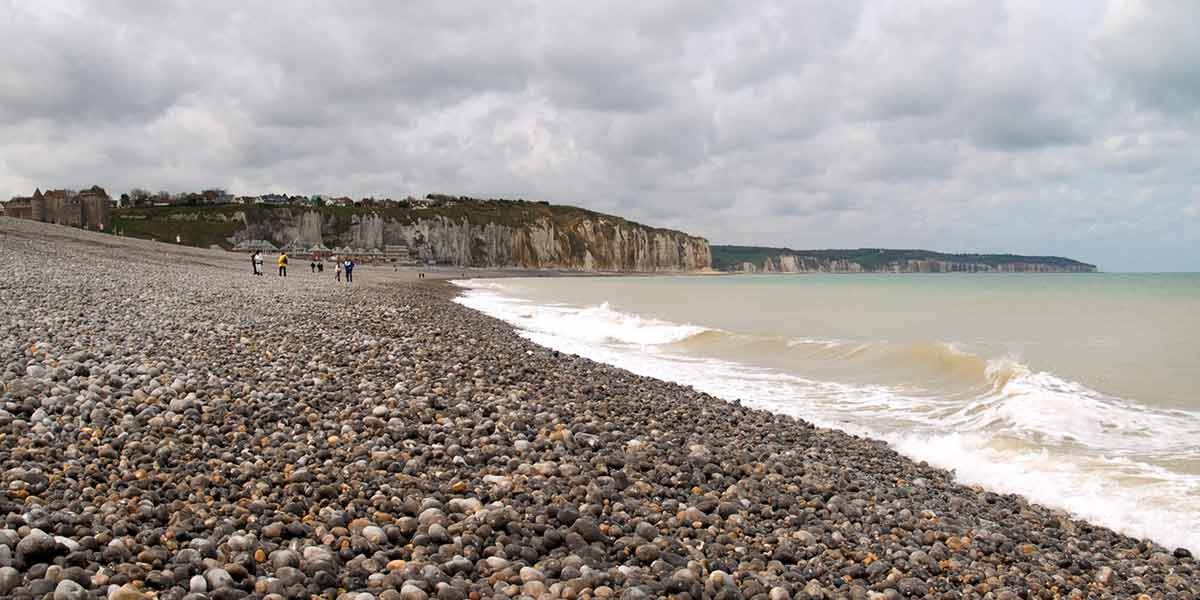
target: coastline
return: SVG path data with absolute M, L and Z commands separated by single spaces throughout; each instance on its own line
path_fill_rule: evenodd
M 201 585 L 211 597 L 364 593 L 373 598 L 554 597 L 951 597 L 1189 597 L 1200 593 L 1200 571 L 1191 555 L 1130 538 L 1014 497 L 957 485 L 949 473 L 902 457 L 884 444 L 738 405 L 683 387 L 543 348 L 518 336 L 509 325 L 452 302 L 459 269 L 414 285 L 416 273 L 366 267 L 360 288 L 339 288 L 295 265 L 292 278 L 252 277 L 236 255 L 0 219 L 0 245 L 13 263 L 0 280 L 6 338 L 1 450 L 5 496 L 0 496 L 0 565 L 19 577 L 2 595 L 40 597 L 67 582 L 119 598 L 182 598 Z

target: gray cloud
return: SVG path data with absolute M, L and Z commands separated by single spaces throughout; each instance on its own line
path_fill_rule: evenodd
M 865 1 L 735 2 L 375 2 L 346 5 L 214 2 L 19 3 L 1 0 L 0 33 L 9 49 L 0 65 L 0 195 L 26 194 L 35 186 L 182 189 L 218 186 L 238 192 L 275 191 L 391 196 L 434 191 L 533 198 L 576 204 L 705 235 L 714 241 L 809 247 L 891 245 L 940 249 L 1070 254 L 1112 269 L 1200 269 L 1200 254 L 1178 250 L 1198 242 L 1197 135 L 1200 128 L 1200 42 L 1190 29 L 1200 14 L 1194 2 L 976 2 L 898 3 Z

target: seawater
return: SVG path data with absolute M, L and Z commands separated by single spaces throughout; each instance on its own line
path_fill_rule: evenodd
M 651 376 L 694 386 L 717 397 L 800 417 L 815 423 L 887 441 L 901 453 L 955 471 L 959 482 L 1017 494 L 1134 536 L 1200 552 L 1200 274 L 922 275 L 797 275 L 556 278 L 464 280 L 460 302 L 506 321 L 533 342 Z

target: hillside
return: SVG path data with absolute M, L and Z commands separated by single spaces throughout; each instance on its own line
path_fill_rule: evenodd
M 667 272 L 701 270 L 711 266 L 707 240 L 676 231 L 645 226 L 622 218 L 574 207 L 522 201 L 464 199 L 426 208 L 411 208 L 394 205 L 362 206 L 337 206 L 242 204 L 144 207 L 113 210 L 111 230 L 127 236 L 162 240 L 204 247 L 217 246 L 228 249 L 243 240 L 264 239 L 278 246 L 295 242 L 365 250 L 404 245 L 417 260 L 457 266 L 551 268 L 593 271 Z
M 1010 254 L 953 254 L 913 249 L 883 249 L 877 248 L 810 250 L 746 246 L 713 245 L 711 249 L 713 266 L 716 270 L 746 272 L 833 272 L 842 273 L 865 272 L 1095 272 L 1096 266 L 1067 258 L 1052 256 L 1026 256 Z

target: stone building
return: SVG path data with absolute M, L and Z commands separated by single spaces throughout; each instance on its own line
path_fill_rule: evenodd
M 8 217 L 24 219 L 33 219 L 33 213 L 31 198 L 23 198 L 17 197 L 6 203 L 3 203 L 3 215 Z
M 111 210 L 112 202 L 105 190 L 97 185 L 79 192 L 68 190 L 50 190 L 44 193 L 38 188 L 31 197 L 16 197 L 4 204 L 4 215 L 11 217 L 91 229 L 105 229 L 111 224 Z

